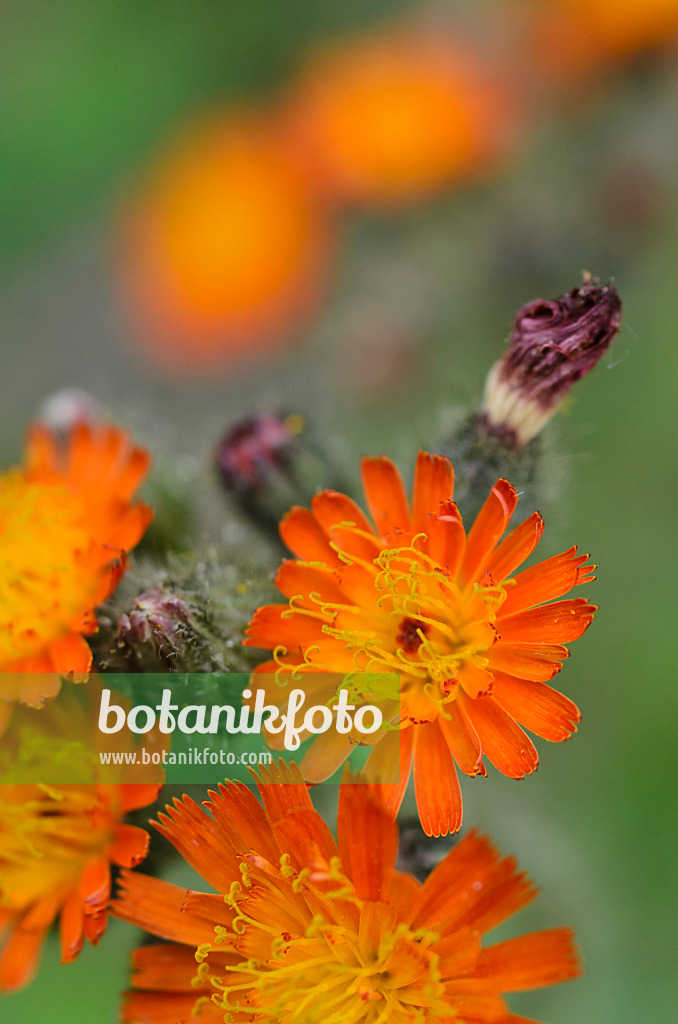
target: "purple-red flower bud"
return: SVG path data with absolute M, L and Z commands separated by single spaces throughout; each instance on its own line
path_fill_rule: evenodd
M 285 469 L 296 436 L 301 428 L 299 417 L 280 417 L 269 413 L 245 419 L 226 434 L 218 446 L 216 454 L 216 466 L 225 487 L 239 493 L 258 490 L 265 484 L 273 471 L 279 472 Z
M 573 384 L 589 373 L 609 347 L 620 328 L 622 311 L 621 301 L 613 285 L 602 285 L 586 273 L 581 286 L 555 300 L 535 300 L 522 307 L 516 316 L 509 341 L 509 349 L 501 360 L 493 366 L 487 379 L 482 409 L 488 431 L 514 441 L 516 447 L 523 447 L 536 435 L 567 395 Z
M 178 596 L 154 588 L 136 597 L 131 612 L 122 614 L 118 621 L 118 638 L 133 647 L 135 643 L 152 643 L 158 650 L 167 645 L 183 653 L 185 645 L 183 638 L 184 631 L 182 627 L 189 621 L 190 610 L 185 601 Z

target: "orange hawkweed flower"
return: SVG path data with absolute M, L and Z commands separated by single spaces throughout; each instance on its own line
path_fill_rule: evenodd
M 477 56 L 469 53 L 454 39 L 442 34 L 435 36 L 415 26 L 402 31 L 364 38 L 317 55 L 300 79 L 288 106 L 288 116 L 299 151 L 309 159 L 316 183 L 335 199 L 361 204 L 392 205 L 428 197 L 457 182 L 477 176 L 505 152 L 515 118 L 515 109 L 504 81 L 501 89 L 488 70 L 480 68 Z
M 45 426 L 35 425 L 28 435 L 25 465 L 11 470 L 0 478 L 0 674 L 0 700 L 19 700 L 36 706 L 58 693 L 58 674 L 87 674 L 93 657 L 84 637 L 97 629 L 94 609 L 111 594 L 125 566 L 126 554 L 140 539 L 152 517 L 151 508 L 130 499 L 147 473 L 150 460 L 146 451 L 133 445 L 127 433 L 114 427 L 77 424 L 63 441 Z
M 262 116 L 245 112 L 209 122 L 168 159 L 128 215 L 122 269 L 124 286 L 130 297 L 140 340 L 156 364 L 171 370 L 198 372 L 235 363 L 264 359 L 283 346 L 316 307 L 324 286 L 331 233 L 326 214 L 310 190 L 292 148 Z
M 497 481 L 468 534 L 453 499 L 453 467 L 446 458 L 419 453 L 411 508 L 396 466 L 385 456 L 362 461 L 363 484 L 373 525 L 350 498 L 328 490 L 314 497 L 311 510 L 295 507 L 281 523 L 281 537 L 298 558 L 283 562 L 275 582 L 290 603 L 262 607 L 254 614 L 245 643 L 274 650 L 274 657 L 256 668 L 251 689 L 265 688 L 268 702 L 279 705 L 287 698 L 286 685 L 305 688 L 313 704 L 330 703 L 337 690 L 337 672 L 355 704 L 377 704 L 387 727 L 372 735 L 373 748 L 364 769 L 370 781 L 387 781 L 388 770 L 401 764 L 400 785 L 391 787 L 391 802 L 397 810 L 414 761 L 415 791 L 421 822 L 428 835 L 458 830 L 462 820 L 462 800 L 454 762 L 468 775 L 485 774 L 484 756 L 507 777 L 520 778 L 537 769 L 537 750 L 517 722 L 546 739 L 560 741 L 572 735 L 580 716 L 575 704 L 546 685 L 569 654 L 563 644 L 581 636 L 592 620 L 596 607 L 579 598 L 545 604 L 593 578 L 585 556 L 577 556 L 575 548 L 514 574 L 535 548 L 544 531 L 542 517 L 536 512 L 499 543 L 517 504 L 517 491 L 504 479 Z M 307 779 L 314 783 L 329 777 L 364 737 L 329 733 L 317 737 L 300 765 Z M 389 693 L 383 687 L 384 673 L 397 673 L 401 690 Z
M 96 945 L 106 929 L 110 884 L 110 864 L 133 868 L 145 858 L 150 838 L 145 830 L 121 821 L 125 813 L 155 801 L 160 787 L 156 780 L 160 770 L 131 767 L 103 770 L 99 763 L 100 737 L 93 751 L 99 701 L 91 694 L 86 712 L 71 694 L 64 693 L 43 711 L 14 707 L 0 750 L 0 991 L 12 991 L 28 983 L 37 968 L 43 941 L 54 919 L 59 918 L 62 963 L 76 960 L 85 939 Z M 106 738 L 118 753 L 131 749 L 123 734 Z M 64 777 L 78 781 L 63 783 Z M 153 743 L 150 735 L 143 740 Z
M 163 1024 L 230 1021 L 310 1024 L 411 1024 L 447 1020 L 477 1024 L 530 1024 L 522 1017 L 509 1015 L 502 993 L 541 987 L 576 977 L 580 971 L 570 929 L 562 928 L 525 935 L 486 947 L 481 936 L 530 902 L 537 892 L 511 858 L 501 859 L 488 840 L 473 832 L 453 849 L 423 884 L 394 868 L 398 838 L 397 826 L 367 785 L 341 785 L 337 843 L 314 807 L 295 765 L 261 770 L 262 807 L 248 788 L 240 784 L 220 785 L 205 803 L 209 815 L 187 797 L 174 801 L 158 827 L 218 894 L 189 891 L 141 874 L 124 872 L 122 899 L 112 906 L 115 914 L 173 943 L 141 947 L 133 956 L 135 990 L 128 995 L 122 1019 L 128 1024 Z
M 678 4 L 673 0 L 598 0 L 551 0 L 547 4 L 540 0 L 536 14 L 536 42 L 539 53 L 552 70 L 574 72 L 584 69 L 594 70 L 600 62 L 630 58 L 678 37 Z

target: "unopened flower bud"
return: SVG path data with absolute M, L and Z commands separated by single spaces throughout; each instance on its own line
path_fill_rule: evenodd
M 486 432 L 499 438 L 508 447 L 521 448 L 537 435 L 568 394 L 573 384 L 589 373 L 609 347 L 620 328 L 622 309 L 620 298 L 612 284 L 602 285 L 586 273 L 581 286 L 555 300 L 535 300 L 522 307 L 516 316 L 509 340 L 509 348 L 504 357 L 493 366 L 487 378 L 481 414 Z
M 308 503 L 317 490 L 329 486 L 337 487 L 338 479 L 329 461 L 310 438 L 303 417 L 297 414 L 285 415 L 267 413 L 245 419 L 230 429 L 219 443 L 215 455 L 216 469 L 224 488 L 248 517 L 277 536 L 279 521 L 292 505 Z
M 216 453 L 216 468 L 226 488 L 239 494 L 257 491 L 264 487 L 271 476 L 285 471 L 294 449 L 296 436 L 303 430 L 303 419 L 299 416 L 284 417 L 270 414 L 249 417 L 227 432 L 220 443 Z
M 75 425 L 82 422 L 93 424 L 100 422 L 106 418 L 102 405 L 91 395 L 85 390 L 75 387 L 67 387 L 54 392 L 43 401 L 38 412 L 38 419 L 54 430 L 65 434 Z
M 99 615 L 99 631 L 91 638 L 96 671 L 108 673 L 185 673 L 190 674 L 249 673 L 260 659 L 260 654 L 242 645 L 243 632 L 256 607 L 271 602 L 275 594 L 271 580 L 270 564 L 252 567 L 250 555 L 244 558 L 239 548 L 211 546 L 180 554 L 170 553 L 162 569 L 145 560 L 135 564 Z
M 140 644 L 150 644 L 161 653 L 164 647 L 179 653 L 184 653 L 185 643 L 183 636 L 185 624 L 189 621 L 190 609 L 184 600 L 176 595 L 156 589 L 147 591 L 136 598 L 130 611 L 121 615 L 118 621 L 117 634 L 118 640 L 130 647 Z

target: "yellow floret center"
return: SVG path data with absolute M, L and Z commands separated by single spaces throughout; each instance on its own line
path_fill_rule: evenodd
M 342 875 L 337 861 L 332 863 L 323 878 L 336 882 L 336 888 L 314 887 L 309 868 L 297 873 L 286 871 L 289 892 L 270 892 L 274 914 L 267 913 L 267 897 L 259 890 L 250 901 L 237 883 L 225 900 L 238 912 L 232 926 L 241 948 L 250 956 L 234 966 L 215 967 L 221 977 L 211 981 L 219 992 L 212 997 L 227 1021 L 249 1017 L 272 1024 L 389 1024 L 394 1021 L 425 1022 L 449 1019 L 454 1013 L 443 1001 L 444 989 L 438 971 L 438 959 L 433 947 L 440 936 L 428 930 L 395 923 L 390 907 L 384 903 L 367 904 L 358 898 L 350 881 Z M 198 948 L 199 978 L 210 974 L 209 956 L 234 939 L 229 929 L 219 928 L 215 944 Z M 354 930 L 347 922 L 346 904 L 353 904 L 358 921 L 364 914 L 372 923 Z M 280 918 L 283 901 L 289 900 L 289 931 L 270 922 Z M 302 934 L 298 925 L 300 911 L 308 922 Z
M 459 684 L 473 696 L 477 695 L 478 670 L 484 670 L 488 663 L 485 652 L 499 639 L 494 621 L 507 593 L 488 576 L 478 583 L 462 588 L 445 567 L 422 552 L 420 534 L 408 546 L 382 550 L 374 563 L 375 603 L 370 607 L 337 607 L 333 623 L 322 626 L 324 633 L 345 643 L 352 650 L 357 673 L 398 673 L 401 680 L 401 696 L 415 700 L 420 708 L 422 695 L 438 705 L 455 699 Z
M 102 802 L 99 788 L 93 785 L 75 786 L 15 785 L 0 788 L 0 905 L 20 909 L 48 896 L 68 894 L 77 883 L 86 863 L 102 855 L 111 840 L 111 815 Z
M 20 471 L 10 471 L 0 481 L 0 669 L 17 660 L 40 652 L 48 642 L 58 637 L 71 627 L 78 628 L 78 620 L 91 606 L 100 581 L 97 573 L 83 573 L 83 561 L 92 543 L 83 500 L 65 487 L 30 482 Z

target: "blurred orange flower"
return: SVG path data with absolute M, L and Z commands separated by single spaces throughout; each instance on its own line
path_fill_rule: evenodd
M 296 143 L 309 161 L 319 185 L 337 200 L 366 204 L 391 205 L 427 197 L 456 182 L 473 177 L 492 165 L 505 151 L 515 122 L 516 106 L 505 83 L 495 82 L 476 56 L 446 35 L 431 36 L 415 26 L 409 30 L 361 39 L 318 55 L 301 77 L 288 109 Z
M 340 787 L 337 842 L 312 804 L 296 765 L 262 770 L 259 786 L 264 808 L 243 784 L 220 785 L 205 803 L 209 815 L 188 797 L 175 801 L 158 826 L 217 894 L 189 891 L 138 873 L 123 872 L 123 897 L 113 905 L 115 914 L 171 942 L 145 946 L 134 952 L 134 991 L 128 994 L 122 1018 L 128 1024 L 161 1024 L 236 1021 L 348 1024 L 462 1021 L 477 1024 L 529 1024 L 526 1018 L 509 1015 L 502 993 L 542 987 L 577 977 L 579 966 L 570 929 L 562 928 L 528 934 L 484 947 L 482 936 L 531 901 L 537 892 L 511 858 L 501 859 L 487 839 L 472 833 L 452 850 L 423 884 L 395 869 L 398 840 L 397 827 L 366 785 L 345 784 Z
M 44 938 L 54 920 L 59 917 L 62 963 L 76 959 L 85 939 L 96 945 L 106 929 L 111 864 L 134 867 L 146 856 L 149 840 L 146 830 L 122 822 L 125 813 L 153 802 L 159 790 L 159 768 L 128 767 L 101 769 L 98 749 L 107 739 L 110 750 L 130 751 L 129 732 L 103 738 L 96 728 L 99 698 L 88 689 L 84 708 L 67 692 L 42 711 L 15 706 L 0 748 L 0 991 L 18 989 L 29 981 L 37 967 Z M 158 742 L 149 734 L 143 737 L 146 747 Z M 64 782 L 64 778 L 83 781 Z
M 468 533 L 452 499 L 454 472 L 448 459 L 422 452 L 417 459 L 412 508 L 396 466 L 386 457 L 363 459 L 363 483 L 372 524 L 348 496 L 325 490 L 314 497 L 311 510 L 295 507 L 281 523 L 281 537 L 298 558 L 283 562 L 275 583 L 290 603 L 260 607 L 250 623 L 245 644 L 273 650 L 273 657 L 256 668 L 250 688 L 265 690 L 267 702 L 279 706 L 288 701 L 290 687 L 304 687 L 312 705 L 331 703 L 339 687 L 347 687 L 352 705 L 379 705 L 385 726 L 369 738 L 374 747 L 363 769 L 370 780 L 383 782 L 394 811 L 400 806 L 413 762 L 416 799 L 422 825 L 429 836 L 456 831 L 462 823 L 462 800 L 454 762 L 468 775 L 485 774 L 484 756 L 503 774 L 518 779 L 537 769 L 538 751 L 517 722 L 546 739 L 559 742 L 571 736 L 581 715 L 573 702 L 546 685 L 570 654 L 563 644 L 582 636 L 597 609 L 580 598 L 555 602 L 575 586 L 592 581 L 592 568 L 574 548 L 515 574 L 535 549 L 543 533 L 543 518 L 536 512 L 499 543 L 517 506 L 517 491 L 504 479 L 497 481 Z M 300 765 L 309 782 L 326 780 L 365 737 L 354 729 L 354 735 L 326 732 L 315 739 Z M 271 746 L 282 742 L 282 736 L 266 735 Z M 400 786 L 390 785 L 400 765 Z
M 95 608 L 111 594 L 125 566 L 127 552 L 139 541 L 152 517 L 152 509 L 131 499 L 149 469 L 150 457 L 146 451 L 133 445 L 127 433 L 112 426 L 91 426 L 80 423 L 71 429 L 64 440 L 46 427 L 36 424 L 28 434 L 24 466 L 13 469 L 0 478 L 0 674 L 0 701 L 20 700 L 36 706 L 58 693 L 58 674 L 87 674 L 93 660 L 85 636 L 97 631 Z
M 182 145 L 161 167 L 146 192 L 128 214 L 122 270 L 142 342 L 158 366 L 196 373 L 236 362 L 261 360 L 284 345 L 316 307 L 324 286 L 331 233 L 325 211 L 312 196 L 291 148 L 261 115 L 243 113 L 227 115 L 208 124 Z
M 678 3 L 674 0 L 546 0 L 539 0 L 535 7 L 536 43 L 543 63 L 557 72 L 595 70 L 596 64 L 607 60 L 628 58 L 678 37 Z

